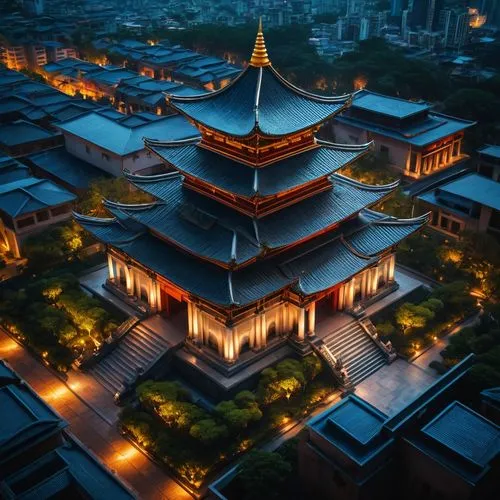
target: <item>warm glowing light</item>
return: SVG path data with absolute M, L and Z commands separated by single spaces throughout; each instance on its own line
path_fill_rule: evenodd
M 128 449 L 123 452 L 117 454 L 118 458 L 116 459 L 122 461 L 134 459 L 136 457 L 140 454 L 139 450 L 132 446 L 131 445 Z
M 69 388 L 74 391 L 78 390 L 82 388 L 82 386 L 81 382 L 77 381 L 76 382 L 72 382 L 68 384 Z
M 486 23 L 487 17 L 484 15 L 480 15 L 478 9 L 476 8 L 469 8 L 468 13 L 470 17 L 469 26 L 474 29 L 480 28 L 481 27 Z
M 61 399 L 65 397 L 69 394 L 69 391 L 67 387 L 61 385 L 61 386 L 58 387 L 45 393 L 41 394 L 43 398 L 47 401 L 52 401 Z
M 11 340 L 9 340 L 1 345 L 0 348 L 0 353 L 5 354 L 7 354 L 18 350 L 21 348 L 20 345 L 15 342 Z
M 44 351 L 43 353 L 42 351 L 42 356 L 44 359 L 48 357 L 48 351 Z
M 368 82 L 366 77 L 362 75 L 360 75 L 354 80 L 353 85 L 355 90 L 360 90 L 364 89 L 367 85 Z

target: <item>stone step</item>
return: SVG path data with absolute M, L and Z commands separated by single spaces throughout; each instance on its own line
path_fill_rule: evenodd
M 137 331 L 142 337 L 146 339 L 150 339 L 155 345 L 161 345 L 165 347 L 169 347 L 169 343 L 160 335 L 153 331 L 143 324 L 139 323 L 136 327 Z
M 386 363 L 385 359 L 382 359 L 368 367 L 363 371 L 361 371 L 355 374 L 351 380 L 354 386 L 360 383 L 365 379 L 374 373 L 379 369 L 386 364 Z
M 329 347 L 330 351 L 334 353 L 335 356 L 342 356 L 343 358 L 347 357 L 350 353 L 361 352 L 364 348 L 369 348 L 372 343 L 370 339 L 365 338 L 361 337 L 355 337 L 350 343 L 341 347 L 337 349 L 333 349 Z
M 111 371 L 115 377 L 122 382 L 129 379 L 134 372 L 134 368 L 122 364 L 118 358 L 113 358 L 109 358 L 102 361 L 101 366 Z
M 122 348 L 127 352 L 134 355 L 135 359 L 137 359 L 139 363 L 143 363 L 156 356 L 156 351 L 150 350 L 148 347 L 147 350 L 135 341 L 130 340 L 123 343 Z
M 133 330 L 125 340 L 124 343 L 128 345 L 134 345 L 138 349 L 142 351 L 147 355 L 153 355 L 161 349 L 158 345 L 149 340 L 145 339 L 134 331 Z
M 139 356 L 129 348 L 131 346 L 120 346 L 117 351 L 115 356 L 110 356 L 108 360 L 118 363 L 127 372 L 131 370 L 136 370 L 141 367 L 149 361 L 146 358 Z
M 337 336 L 337 335 L 324 339 L 324 343 L 326 343 L 330 347 L 336 348 L 338 345 L 342 345 L 348 343 L 352 339 L 358 336 L 363 332 L 360 327 L 356 328 L 353 328 L 348 331 L 342 336 Z
M 146 372 L 158 357 L 168 350 L 169 346 L 168 342 L 160 335 L 141 323 L 138 323 L 123 337 L 115 350 L 101 360 L 91 371 L 99 382 L 107 389 L 115 393 L 128 383 L 136 379 L 139 371 Z
M 97 374 L 100 378 L 105 380 L 107 384 L 111 385 L 115 393 L 119 389 L 123 382 L 120 378 L 118 378 L 112 369 L 106 366 L 101 363 L 92 370 L 93 374 Z
M 378 350 L 374 350 L 362 356 L 356 358 L 352 360 L 348 363 L 348 371 L 352 371 L 356 369 L 360 366 L 364 366 L 365 365 L 376 358 L 384 357 Z
M 96 371 L 92 371 L 92 376 L 107 390 L 113 394 L 114 394 L 118 391 L 119 387 L 117 386 L 107 378 L 101 374 L 98 370 L 94 370 Z
M 358 358 L 362 358 L 373 352 L 373 348 L 368 345 L 363 343 L 356 348 L 342 354 L 341 358 L 345 366 L 346 365 L 352 362 Z

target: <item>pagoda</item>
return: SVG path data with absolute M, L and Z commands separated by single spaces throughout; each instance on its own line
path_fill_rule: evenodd
M 200 138 L 165 143 L 146 138 L 146 147 L 170 167 L 170 172 L 157 175 L 126 175 L 135 187 L 153 196 L 155 202 L 133 205 L 104 201 L 110 218 L 95 218 L 74 214 L 81 225 L 107 246 L 109 271 L 108 283 L 134 297 L 150 311 L 167 315 L 184 307 L 187 311 L 185 347 L 198 359 L 210 360 L 211 366 L 236 366 L 244 357 L 246 367 L 280 341 L 302 346 L 315 331 L 317 303 L 327 304 L 332 312 L 347 310 L 387 292 L 394 283 L 396 244 L 425 225 L 426 217 L 402 220 L 371 210 L 397 189 L 397 182 L 373 187 L 343 176 L 341 170 L 367 153 L 371 145 L 341 145 L 321 140 L 315 136 L 324 122 L 349 107 L 353 95 L 327 97 L 309 93 L 287 82 L 271 65 L 260 26 L 250 63 L 237 79 L 221 90 L 197 96 L 168 96 L 169 104 L 198 128 Z

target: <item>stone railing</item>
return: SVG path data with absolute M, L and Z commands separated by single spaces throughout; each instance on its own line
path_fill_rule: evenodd
M 369 318 L 365 318 L 361 320 L 360 319 L 359 323 L 365 332 L 377 345 L 382 351 L 387 360 L 391 362 L 395 360 L 397 356 L 396 352 L 390 341 L 386 342 L 382 341 L 379 336 L 376 328 Z
M 347 371 L 343 366 L 341 358 L 337 358 L 323 342 L 319 339 L 310 340 L 310 344 L 313 349 L 327 364 L 331 370 L 334 377 L 341 387 L 344 392 L 349 392 L 353 390 L 353 386 L 349 378 Z
M 140 318 L 135 316 L 131 316 L 121 323 L 99 350 L 93 354 L 89 355 L 84 358 L 80 359 L 76 362 L 77 367 L 83 370 L 89 369 L 96 364 L 103 358 L 109 354 L 117 347 L 120 340 L 125 335 L 140 322 Z

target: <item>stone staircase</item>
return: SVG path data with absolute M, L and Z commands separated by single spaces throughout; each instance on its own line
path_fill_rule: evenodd
M 139 375 L 148 371 L 154 364 L 170 347 L 166 340 L 142 323 L 137 323 L 120 341 L 118 345 L 114 350 L 104 357 L 93 367 L 88 372 L 107 389 L 114 394 L 119 393 L 129 384 L 133 383 Z
M 355 386 L 387 363 L 387 359 L 382 350 L 370 337 L 363 328 L 358 321 L 353 321 L 323 338 L 322 342 L 327 352 L 337 360 L 341 361 L 343 366 L 346 370 L 349 381 L 352 386 Z

